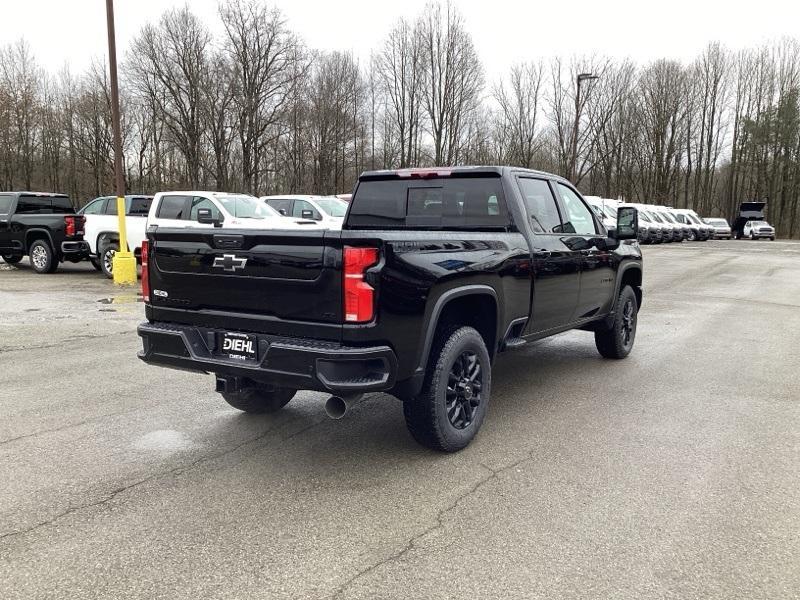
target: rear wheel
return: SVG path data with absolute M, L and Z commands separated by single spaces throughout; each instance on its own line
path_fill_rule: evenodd
M 30 247 L 29 252 L 30 261 L 34 271 L 41 274 L 46 273 L 51 273 L 55 272 L 58 266 L 58 260 L 53 251 L 49 243 L 45 240 L 40 239 L 33 242 Z
M 2 255 L 3 260 L 8 264 L 12 264 L 11 265 L 19 263 L 21 261 L 23 257 L 22 256 L 8 255 Z
M 221 394 L 227 403 L 237 409 L 250 414 L 274 413 L 283 408 L 295 396 L 297 389 L 285 388 L 263 385 L 244 388 L 236 392 Z
M 103 245 L 99 257 L 100 269 L 107 278 L 113 279 L 113 260 L 114 256 L 119 249 L 118 243 L 114 242 L 109 242 Z
M 404 400 L 404 414 L 407 426 L 412 436 L 420 444 L 432 449 L 447 452 L 455 452 L 467 446 L 479 431 L 487 411 L 491 389 L 491 363 L 483 338 L 474 328 L 455 326 L 442 327 L 435 337 L 422 390 L 418 396 Z
M 613 324 L 609 327 L 596 330 L 595 335 L 596 346 L 600 354 L 605 358 L 620 359 L 625 358 L 633 348 L 637 328 L 638 310 L 638 304 L 636 294 L 630 286 L 624 286 L 619 295 L 614 310 Z

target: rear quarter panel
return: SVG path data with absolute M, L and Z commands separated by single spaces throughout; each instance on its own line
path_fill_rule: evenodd
M 362 325 L 345 325 L 343 335 L 344 343 L 385 343 L 395 349 L 399 362 L 398 380 L 410 377 L 420 365 L 428 329 L 435 327 L 433 312 L 438 300 L 449 291 L 466 286 L 484 285 L 492 288 L 498 300 L 498 331 L 501 336 L 507 324 L 517 318 L 528 316 L 531 290 L 529 249 L 521 233 L 511 232 L 382 231 L 342 231 L 341 245 L 369 245 L 373 243 L 381 246 L 381 262 L 376 277 L 367 280 L 377 289 L 377 317 L 373 323 Z

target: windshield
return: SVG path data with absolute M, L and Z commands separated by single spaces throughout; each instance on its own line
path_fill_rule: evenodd
M 700 219 L 695 215 L 688 212 L 687 216 L 692 223 L 702 225 L 702 223 Z
M 768 226 L 768 223 L 764 221 L 751 221 L 750 224 L 752 226 Z
M 711 218 L 709 219 L 705 219 L 705 223 L 715 226 L 723 227 L 727 227 L 728 225 L 727 221 L 723 219 Z
M 329 198 L 321 198 L 316 200 L 317 203 L 322 210 L 331 216 L 336 217 L 344 217 L 347 211 L 348 203 L 335 197 L 331 197 Z
M 654 212 L 650 212 L 648 213 L 652 220 L 659 223 L 663 223 L 665 222 L 658 213 Z
M 229 196 L 214 196 L 222 204 L 226 211 L 236 218 L 261 219 L 277 216 L 277 213 L 270 207 L 253 196 L 241 195 L 233 195 Z
M 614 207 L 609 205 L 605 205 L 607 206 L 604 206 L 604 210 L 605 214 L 608 218 L 616 221 L 617 219 L 617 209 Z

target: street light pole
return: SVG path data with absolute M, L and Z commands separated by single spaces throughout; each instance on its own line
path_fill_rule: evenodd
M 581 102 L 581 83 L 586 80 L 594 80 L 599 79 L 599 76 L 588 73 L 579 73 L 576 79 L 577 86 L 575 108 L 575 119 L 571 147 L 571 154 L 568 172 L 568 179 L 573 183 L 575 183 L 577 160 L 578 143 L 580 119 L 582 109 Z
M 123 168 L 122 145 L 117 69 L 113 0 L 106 0 L 110 78 L 112 122 L 114 146 L 118 225 L 119 229 L 119 249 L 113 257 L 113 278 L 115 283 L 119 285 L 135 285 L 137 281 L 136 262 L 132 253 L 128 250 L 126 229 L 125 185 Z

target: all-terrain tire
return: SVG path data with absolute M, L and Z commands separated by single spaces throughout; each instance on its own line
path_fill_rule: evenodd
M 221 394 L 227 403 L 237 409 L 250 414 L 274 413 L 283 408 L 296 394 L 296 389 L 256 385 L 258 386 L 244 388 L 236 392 Z
M 22 260 L 23 256 L 6 255 L 2 255 L 3 260 L 8 264 L 13 265 L 18 263 Z
M 595 330 L 595 343 L 600 354 L 605 358 L 620 359 L 627 357 L 634 345 L 638 316 L 638 304 L 636 295 L 630 286 L 624 286 L 621 290 L 614 308 L 613 323 L 610 327 Z
M 46 240 L 38 239 L 33 242 L 30 247 L 28 253 L 31 265 L 35 272 L 42 274 L 55 272 L 58 267 L 59 261 L 50 245 Z
M 455 452 L 467 446 L 479 431 L 487 411 L 491 392 L 491 361 L 483 338 L 474 328 L 456 325 L 448 325 L 440 328 L 434 339 L 422 388 L 419 394 L 404 401 L 404 414 L 407 426 L 413 438 L 424 447 L 444 452 Z

